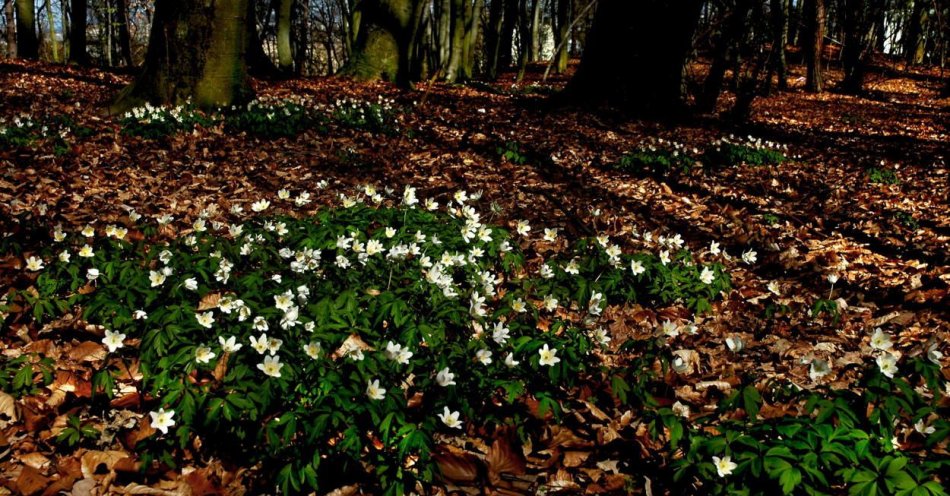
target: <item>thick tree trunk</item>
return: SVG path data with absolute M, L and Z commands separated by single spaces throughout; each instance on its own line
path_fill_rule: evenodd
M 482 0 L 466 0 L 466 36 L 463 53 L 463 58 L 462 71 L 461 75 L 463 80 L 467 80 L 473 78 L 475 74 L 475 59 L 476 47 L 480 29 L 482 10 L 484 4 Z
M 14 0 L 5 0 L 4 10 L 6 21 L 6 29 L 5 31 L 7 47 L 7 58 L 15 58 L 17 54 L 15 18 L 15 11 Z
M 663 116 L 678 112 L 684 108 L 686 64 L 692 51 L 693 37 L 698 23 L 702 4 L 701 0 L 670 2 L 662 0 L 644 0 L 636 3 L 626 0 L 601 0 L 591 31 L 587 37 L 585 50 L 578 71 L 567 87 L 564 97 L 575 102 L 591 104 L 607 103 L 633 112 Z
M 56 39 L 55 20 L 52 9 L 52 0 L 46 0 L 45 5 L 47 21 L 48 21 L 49 38 L 52 58 L 52 62 L 59 62 L 59 53 L 58 44 Z
M 291 14 L 293 0 L 278 0 L 276 4 L 277 16 L 276 39 L 277 43 L 278 67 L 284 73 L 289 74 L 293 72 L 293 59 L 291 47 L 291 27 L 292 23 Z
M 848 93 L 856 94 L 863 91 L 863 85 L 869 57 L 874 46 L 875 27 L 874 18 L 879 14 L 872 5 L 872 0 L 843 0 L 842 19 L 845 41 L 842 56 L 844 75 L 841 85 L 841 90 Z
M 806 89 L 811 92 L 820 93 L 823 89 L 821 59 L 824 35 L 825 15 L 824 0 L 804 0 L 803 15 L 805 24 L 803 45 L 805 62 L 807 66 Z
M 16 4 L 16 18 L 17 54 L 19 58 L 30 59 L 38 59 L 38 41 L 36 32 L 35 15 L 35 7 L 34 0 L 15 0 Z
M 182 104 L 189 101 L 203 109 L 242 103 L 253 96 L 248 82 L 245 55 L 247 44 L 248 0 L 235 0 L 207 3 L 202 0 L 157 0 L 148 49 L 143 70 L 137 79 L 120 93 L 110 109 L 114 114 L 145 102 L 156 104 Z
M 87 42 L 87 0 L 72 0 L 71 7 L 71 23 L 69 43 L 69 61 L 75 64 L 84 65 L 88 64 L 88 57 L 86 48 Z
M 312 71 L 308 69 L 310 58 L 311 49 L 310 16 L 310 1 L 301 1 L 294 4 L 296 16 L 291 16 L 299 19 L 298 30 L 297 35 L 292 38 L 295 43 L 294 58 L 295 70 L 295 74 L 300 75 L 309 75 Z M 336 58 L 332 34 L 335 27 L 335 21 L 331 18 L 330 23 L 327 27 L 328 33 L 326 38 L 329 42 L 327 65 L 327 73 L 331 75 L 334 71 L 334 61 Z
M 410 41 L 412 37 L 414 12 L 417 0 L 363 0 L 359 5 L 361 19 L 358 37 L 348 62 L 341 72 L 359 80 L 379 80 L 394 81 L 401 85 L 408 85 L 410 81 Z

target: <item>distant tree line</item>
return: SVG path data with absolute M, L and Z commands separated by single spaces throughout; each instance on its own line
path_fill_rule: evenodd
M 788 87 L 788 63 L 801 63 L 807 67 L 806 87 L 813 92 L 826 89 L 822 70 L 832 64 L 844 71 L 838 90 L 854 93 L 862 92 L 871 58 L 878 53 L 900 58 L 908 65 L 946 66 L 950 36 L 950 0 L 385 0 L 3 0 L 1 52 L 11 57 L 140 69 L 141 77 L 121 95 L 120 103 L 194 101 L 203 105 L 225 105 L 251 97 L 247 76 L 278 77 L 339 73 L 363 80 L 384 79 L 406 86 L 422 81 L 462 82 L 473 79 L 493 80 L 506 71 L 514 71 L 519 81 L 532 66 L 548 72 L 565 73 L 570 59 L 584 56 L 563 97 L 580 103 L 609 104 L 636 111 L 665 113 L 682 109 L 688 100 L 692 111 L 712 112 L 726 87 L 737 94 L 732 111 L 739 117 L 748 112 L 754 96 Z

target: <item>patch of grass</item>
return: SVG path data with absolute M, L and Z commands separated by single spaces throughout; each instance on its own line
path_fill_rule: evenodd
M 868 182 L 872 184 L 876 184 L 897 185 L 901 182 L 897 174 L 894 170 L 888 168 L 868 167 L 866 173 Z

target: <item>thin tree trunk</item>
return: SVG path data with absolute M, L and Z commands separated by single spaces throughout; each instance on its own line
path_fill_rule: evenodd
M 772 31 L 772 48 L 771 67 L 766 85 L 770 88 L 771 75 L 774 71 L 777 77 L 779 90 L 783 90 L 787 89 L 787 77 L 786 46 L 788 42 L 788 22 L 789 0 L 770 0 Z
M 485 73 L 488 78 L 492 80 L 497 78 L 498 71 L 500 60 L 501 41 L 505 10 L 505 0 L 491 0 L 489 11 L 488 26 L 486 27 L 485 40 L 486 55 L 485 68 Z
M 449 37 L 449 54 L 447 67 L 445 73 L 445 80 L 449 82 L 455 82 L 461 79 L 460 75 L 464 46 L 466 32 L 465 27 L 466 23 L 465 14 L 465 0 L 450 0 L 449 25 L 450 36 Z
M 541 42 L 541 15 L 543 4 L 543 0 L 533 0 L 530 22 L 530 43 L 529 62 L 535 62 L 540 60 Z
M 17 54 L 15 16 L 15 9 L 14 0 L 5 0 L 4 10 L 6 19 L 6 27 L 7 57 L 10 58 L 15 58 Z
M 71 63 L 82 65 L 88 64 L 88 57 L 86 48 L 87 44 L 87 0 L 72 0 L 71 7 L 71 19 L 69 59 Z
M 807 67 L 806 89 L 811 92 L 820 93 L 823 89 L 821 62 L 825 22 L 825 13 L 824 0 L 804 0 L 803 13 L 805 24 L 805 33 L 804 56 Z
M 123 61 L 128 67 L 132 67 L 134 64 L 132 57 L 131 38 L 129 26 L 128 5 L 128 0 L 116 0 L 116 24 L 118 31 L 119 52 Z
M 36 32 L 35 15 L 35 7 L 34 0 L 16 0 L 16 40 L 17 54 L 19 58 L 30 59 L 38 59 L 38 41 Z
M 744 32 L 752 0 L 738 0 L 726 20 L 718 41 L 715 47 L 712 65 L 705 81 L 703 91 L 697 103 L 698 110 L 702 112 L 714 112 L 723 88 L 725 75 L 730 63 L 730 53 L 735 61 L 738 57 L 738 50 L 736 46 Z M 738 78 L 738 69 L 734 71 L 734 77 Z
M 482 17 L 483 0 L 466 0 L 467 17 L 466 32 L 466 36 L 463 53 L 462 78 L 466 80 L 473 78 L 475 74 L 476 49 Z
M 923 62 L 925 44 L 923 38 L 924 26 L 927 18 L 926 9 L 928 2 L 924 0 L 913 0 L 913 4 L 910 17 L 909 16 L 905 30 L 907 34 L 903 44 L 904 58 L 908 64 L 919 64 Z
M 52 59 L 53 63 L 59 62 L 59 55 L 58 44 L 56 39 L 55 22 L 52 10 L 52 0 L 46 0 L 45 6 L 49 32 L 49 36 Z

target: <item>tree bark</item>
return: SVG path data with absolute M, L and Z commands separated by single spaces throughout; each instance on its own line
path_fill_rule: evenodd
M 278 67 L 280 71 L 289 74 L 293 72 L 293 59 L 291 45 L 291 11 L 294 0 L 277 0 L 277 21 L 276 34 L 278 61 Z
M 874 39 L 876 32 L 874 20 L 878 13 L 872 0 L 842 0 L 842 24 L 845 39 L 842 56 L 844 75 L 841 85 L 841 90 L 847 93 L 855 94 L 860 93 L 863 89 L 864 78 L 871 52 L 875 44 Z
M 466 33 L 463 52 L 463 56 L 462 71 L 461 75 L 463 80 L 469 80 L 475 76 L 476 47 L 479 34 L 482 16 L 482 9 L 484 4 L 482 0 L 466 0 Z
M 132 67 L 134 63 L 132 58 L 131 39 L 129 24 L 127 0 L 116 0 L 116 24 L 118 28 L 118 32 L 119 50 L 121 58 L 128 67 Z
M 88 57 L 86 48 L 87 44 L 87 0 L 72 0 L 71 7 L 71 23 L 69 43 L 70 43 L 69 54 L 69 61 L 75 64 L 84 65 L 88 64 Z
M 665 116 L 683 111 L 685 94 L 685 68 L 692 50 L 693 37 L 700 17 L 702 0 L 671 2 L 661 0 L 644 0 L 636 3 L 626 0 L 601 0 L 591 31 L 586 39 L 586 46 L 578 71 L 567 87 L 563 97 L 570 101 L 588 105 L 605 103 L 636 113 L 659 116 Z
M 449 5 L 449 27 L 450 35 L 448 39 L 449 53 L 447 67 L 445 73 L 445 80 L 448 82 L 456 82 L 461 80 L 460 74 L 464 49 L 466 30 L 465 6 L 466 0 L 450 0 Z
M 176 105 L 190 102 L 202 108 L 212 108 L 242 103 L 253 96 L 248 82 L 245 56 L 247 45 L 248 0 L 224 0 L 214 3 L 207 3 L 202 0 L 157 0 L 147 53 L 142 72 L 135 81 L 123 90 L 109 109 L 114 114 L 145 102 Z
M 805 23 L 804 44 L 803 43 L 805 61 L 807 66 L 806 89 L 811 92 L 820 93 L 823 89 L 821 62 L 825 21 L 825 15 L 824 0 L 804 0 L 803 15 Z
M 774 72 L 777 77 L 779 90 L 783 90 L 787 89 L 787 75 L 786 46 L 788 42 L 788 20 L 789 0 L 770 0 L 770 18 L 772 25 L 772 60 L 769 81 L 771 80 L 771 73 Z M 766 87 L 770 87 L 769 82 Z
M 726 19 L 718 41 L 715 46 L 712 64 L 704 84 L 702 93 L 697 103 L 699 112 L 714 112 L 723 88 L 726 72 L 730 63 L 730 54 L 734 60 L 738 55 L 737 45 L 746 28 L 746 24 L 751 6 L 753 0 L 738 0 Z M 734 71 L 736 78 L 738 71 Z
M 358 80 L 387 80 L 405 86 L 410 83 L 410 41 L 412 37 L 414 12 L 417 0 L 363 0 L 359 5 L 361 21 L 358 36 L 349 60 L 341 72 Z
M 923 62 L 925 45 L 923 42 L 923 30 L 927 17 L 926 9 L 928 1 L 923 0 L 913 0 L 913 4 L 910 17 L 909 16 L 905 30 L 907 34 L 904 40 L 903 47 L 904 58 L 908 64 L 915 65 Z
M 562 74 L 567 71 L 569 59 L 569 40 L 571 24 L 573 20 L 573 0 L 552 0 L 552 5 L 555 11 L 552 19 L 556 22 L 553 30 L 556 53 L 554 54 L 555 62 L 555 68 L 558 74 Z
M 46 15 L 48 23 L 49 36 L 52 59 L 53 62 L 59 62 L 59 51 L 58 44 L 56 39 L 55 22 L 52 9 L 52 0 L 46 0 L 45 5 Z
M 17 39 L 16 44 L 18 57 L 25 59 L 38 59 L 38 41 L 36 32 L 35 15 L 35 7 L 34 0 L 15 0 L 16 6 L 16 33 Z
M 5 31 L 7 47 L 7 58 L 15 58 L 17 54 L 15 18 L 15 9 L 14 0 L 5 0 L 4 8 L 6 20 L 6 29 Z

